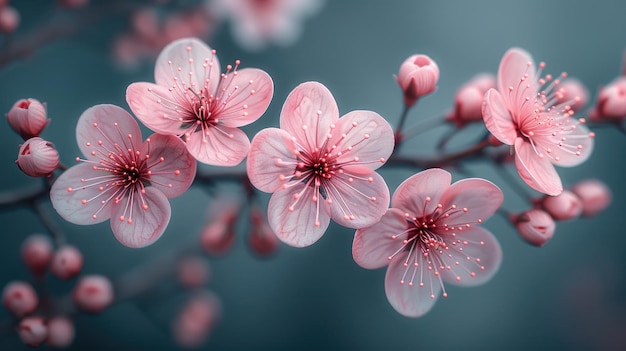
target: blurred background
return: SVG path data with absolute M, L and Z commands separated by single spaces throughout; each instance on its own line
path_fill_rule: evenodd
M 415 320 L 401 316 L 387 302 L 384 291 L 384 269 L 369 271 L 358 267 L 351 258 L 352 231 L 333 224 L 320 241 L 308 248 L 296 249 L 282 245 L 274 256 L 260 260 L 245 244 L 250 227 L 242 220 L 232 249 L 226 254 L 208 258 L 212 273 L 208 286 L 221 300 L 222 316 L 201 348 L 216 350 L 557 350 L 626 350 L 626 260 L 624 158 L 626 135 L 615 128 L 597 129 L 594 155 L 580 167 L 558 169 L 565 187 L 585 178 L 597 178 L 608 184 L 614 194 L 611 207 L 594 218 L 558 223 L 556 234 L 549 244 L 539 249 L 523 242 L 505 218 L 496 215 L 485 224 L 499 240 L 505 254 L 501 268 L 492 281 L 475 289 L 447 285 L 449 298 L 439 300 L 428 314 Z M 234 36 L 235 17 L 218 17 L 212 6 L 196 1 L 174 1 L 153 6 L 161 18 L 186 6 L 202 5 L 207 13 L 204 39 L 217 51 L 222 66 L 240 59 L 243 67 L 264 68 L 274 79 L 275 93 L 269 109 L 259 121 L 244 129 L 251 138 L 261 128 L 278 125 L 279 112 L 288 93 L 301 82 L 315 80 L 325 84 L 336 97 L 341 115 L 356 109 L 375 110 L 395 126 L 402 111 L 402 94 L 393 76 L 405 58 L 416 53 L 426 54 L 436 61 L 441 73 L 437 92 L 421 100 L 408 116 L 407 127 L 442 116 L 452 108 L 456 89 L 479 72 L 496 73 L 501 57 L 509 47 L 520 46 L 548 65 L 544 71 L 556 74 L 565 71 L 581 80 L 590 90 L 592 104 L 598 90 L 619 75 L 626 46 L 626 3 L 620 1 L 581 2 L 528 0 L 523 2 L 487 1 L 326 1 L 296 21 L 302 25 L 301 35 L 254 48 Z M 63 162 L 70 165 L 79 152 L 74 136 L 76 122 L 82 111 L 96 104 L 109 103 L 127 108 L 125 88 L 134 81 L 152 81 L 157 51 L 124 56 L 118 39 L 133 30 L 131 11 L 141 8 L 141 1 L 128 1 L 128 6 L 90 18 L 93 6 L 106 6 L 107 1 L 93 1 L 84 8 L 65 10 L 49 0 L 13 0 L 10 5 L 19 11 L 21 22 L 14 34 L 3 38 L 3 51 L 54 18 L 73 31 L 0 68 L 0 111 L 7 112 L 17 99 L 31 97 L 47 103 L 48 116 L 53 120 L 42 135 L 56 145 Z M 67 223 L 53 213 L 69 242 L 81 249 L 85 258 L 84 273 L 99 273 L 114 278 L 197 240 L 213 198 L 196 186 L 172 202 L 172 220 L 162 239 L 142 250 L 125 248 L 114 239 L 107 222 L 85 228 Z M 76 315 L 76 337 L 71 350 L 178 350 L 169 332 L 173 317 L 184 299 L 184 293 L 169 293 L 139 303 L 123 302 L 98 315 Z M 29 208 L 11 208 L 0 212 L 0 286 L 11 280 L 31 280 L 19 257 L 19 247 L 28 234 L 46 231 Z M 21 139 L 5 124 L 0 129 L 1 192 L 39 182 L 22 174 L 14 164 Z M 487 163 L 466 164 L 470 174 L 492 180 L 504 190 L 506 211 L 523 211 L 529 207 Z M 446 129 L 442 127 L 413 139 L 403 146 L 403 153 L 428 156 Z M 391 191 L 418 169 L 382 169 Z M 13 331 L 0 335 L 0 350 L 27 350 Z M 75 282 L 60 282 L 48 276 L 45 288 L 56 297 L 68 293 Z M 471 144 L 483 130 L 471 128 L 453 140 L 451 150 Z M 0 321 L 11 320 L 7 311 L 0 309 Z M 453 173 L 454 181 L 466 175 Z M 220 170 L 203 166 L 207 172 Z

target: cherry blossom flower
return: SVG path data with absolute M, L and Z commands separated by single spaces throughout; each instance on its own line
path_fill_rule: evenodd
M 504 56 L 499 66 L 497 88 L 486 91 L 483 107 L 483 117 L 487 128 L 498 140 L 514 148 L 516 167 L 520 176 L 531 188 L 549 195 L 559 195 L 563 189 L 560 178 L 553 165 L 564 166 L 575 166 L 586 160 L 591 154 L 593 147 L 593 134 L 578 120 L 571 117 L 573 101 L 558 102 L 558 97 L 555 92 L 560 83 L 560 79 L 554 79 L 550 74 L 540 79 L 540 72 L 536 72 L 532 58 L 524 49 L 512 48 Z M 539 68 L 543 69 L 546 64 L 540 63 Z
M 196 162 L 187 152 L 183 142 L 176 137 L 157 134 L 153 134 L 142 145 L 141 132 L 138 125 L 130 114 L 120 107 L 113 105 L 97 105 L 85 111 L 78 121 L 76 133 L 78 144 L 86 159 L 77 158 L 81 163 L 62 173 L 51 188 L 51 198 L 53 206 L 63 218 L 72 223 L 82 225 L 99 223 L 111 218 L 110 224 L 115 237 L 123 244 L 129 247 L 143 247 L 151 244 L 161 236 L 169 222 L 171 211 L 168 199 L 178 196 L 185 192 L 191 184 L 195 176 Z
M 239 60 L 234 67 L 228 65 L 226 73 L 220 74 L 219 62 L 215 52 L 198 39 L 187 38 L 172 42 L 162 51 L 157 60 L 155 71 L 156 84 L 143 82 L 131 84 L 128 88 L 126 97 L 131 109 L 145 125 L 156 132 L 183 137 L 189 152 L 199 161 L 207 164 L 223 166 L 233 166 L 239 164 L 247 155 L 250 143 L 245 133 L 238 128 L 256 121 L 267 109 L 273 94 L 273 81 L 267 73 L 259 69 L 250 68 L 238 70 Z
M 247 165 L 247 170 L 251 183 L 262 191 L 273 193 L 268 206 L 268 218 L 270 226 L 279 239 L 292 246 L 301 247 L 311 245 L 323 235 L 331 219 L 345 227 L 358 228 L 375 224 L 385 212 L 389 201 L 389 191 L 384 180 L 375 170 L 384 164 L 392 152 L 394 144 L 392 128 L 380 115 L 371 111 L 353 111 L 340 118 L 336 102 L 328 89 L 322 84 L 315 82 L 307 82 L 296 87 L 287 98 L 280 116 L 280 129 L 268 128 L 261 131 L 253 139 Z
M 397 188 L 391 200 L 391 206 L 379 222 L 371 226 L 357 230 L 354 238 L 352 251 L 355 262 L 365 269 L 375 269 L 388 266 L 385 281 L 385 291 L 390 304 L 401 314 L 410 317 L 420 317 L 431 309 L 440 293 L 447 298 L 444 281 L 464 286 L 474 286 L 488 281 L 498 270 L 502 257 L 501 249 L 495 237 L 479 225 L 496 211 L 503 201 L 503 194 L 497 186 L 483 179 L 465 179 L 450 185 L 451 174 L 441 169 L 430 169 L 414 175 L 406 180 Z
M 231 20 L 231 27 L 235 40 L 244 48 L 250 50 L 261 50 L 269 44 L 276 44 L 284 46 L 292 44 L 299 38 L 302 30 L 302 23 L 305 18 L 314 15 L 321 7 L 323 0 L 213 0 L 208 9 L 219 16 Z

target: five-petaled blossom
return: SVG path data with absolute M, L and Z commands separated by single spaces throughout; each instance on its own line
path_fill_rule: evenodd
M 297 86 L 286 99 L 280 117 L 280 129 L 268 128 L 261 131 L 253 139 L 247 165 L 247 170 L 251 183 L 260 190 L 273 193 L 268 206 L 268 218 L 270 226 L 280 239 L 291 246 L 304 247 L 313 244 L 323 235 L 331 219 L 345 227 L 358 228 L 375 224 L 385 212 L 389 202 L 389 191 L 384 180 L 375 170 L 384 164 L 392 152 L 394 144 L 393 132 L 386 120 L 373 111 L 353 111 L 340 118 L 337 105 L 330 91 L 322 83 L 308 82 Z
M 270 76 L 262 70 L 249 68 L 238 70 L 239 60 L 234 67 L 228 65 L 225 73 L 220 73 L 220 67 L 216 52 L 196 38 L 185 38 L 173 42 L 164 48 L 157 60 L 155 67 L 155 84 L 145 82 L 133 83 L 127 88 L 126 98 L 131 109 L 144 124 L 155 132 L 183 137 L 188 150 L 198 161 L 208 164 L 222 166 L 233 166 L 239 164 L 246 156 L 249 150 L 250 142 L 246 134 L 238 128 L 256 121 L 266 110 L 273 95 L 273 82 Z
M 524 50 L 514 47 L 506 53 L 501 61 L 498 73 L 497 88 L 488 90 L 483 101 L 483 118 L 488 130 L 503 143 L 514 147 L 516 167 L 520 176 L 529 186 L 538 191 L 550 195 L 559 195 L 563 190 L 560 178 L 553 165 L 564 166 L 575 166 L 586 160 L 590 155 L 593 148 L 593 134 L 582 124 L 585 120 L 572 118 L 573 111 L 571 107 L 576 101 L 559 101 L 558 87 L 561 81 L 547 74 L 544 79 L 540 77 L 540 72 L 536 72 L 532 57 Z M 539 68 L 543 69 L 545 63 L 540 63 Z
M 354 238 L 352 251 L 355 262 L 364 268 L 375 269 L 388 265 L 385 281 L 386 295 L 392 306 L 401 314 L 410 317 L 420 317 L 431 309 L 441 291 L 443 296 L 447 297 L 443 281 L 466 286 L 478 285 L 490 279 L 498 269 L 502 258 L 501 248 L 493 235 L 479 225 L 496 211 L 503 201 L 503 195 L 500 189 L 489 181 L 477 178 L 460 180 L 450 186 L 451 174 L 441 169 L 430 169 L 414 175 L 406 180 L 397 188 L 391 200 L 391 207 L 379 222 L 369 227 L 357 230 Z
M 122 108 L 114 105 L 98 105 L 86 110 L 81 116 L 77 124 L 76 135 L 80 150 L 85 155 L 85 159 L 76 158 L 80 163 L 61 174 L 52 187 L 50 196 L 55 209 L 63 218 L 72 223 L 82 225 L 95 224 L 111 218 L 110 224 L 115 237 L 123 244 L 130 247 L 143 247 L 151 244 L 161 236 L 169 222 L 171 211 L 168 199 L 181 195 L 189 188 L 195 176 L 196 162 L 187 151 L 183 142 L 178 137 L 154 134 L 143 143 L 140 128 L 132 116 Z

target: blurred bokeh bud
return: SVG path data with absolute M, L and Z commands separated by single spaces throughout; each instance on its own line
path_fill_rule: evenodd
M 16 162 L 17 166 L 26 174 L 33 177 L 49 176 L 57 167 L 59 163 L 59 155 L 57 151 L 51 143 L 39 137 L 34 137 L 27 140 L 21 145 Z
M 248 243 L 251 250 L 256 254 L 260 256 L 268 256 L 276 252 L 279 246 L 279 240 L 270 227 L 264 214 L 256 206 L 250 209 L 250 220 L 251 226 L 248 238 Z
M 419 98 L 435 91 L 439 77 L 439 69 L 436 63 L 429 57 L 425 55 L 413 55 L 408 58 L 401 64 L 398 75 L 396 79 L 404 93 L 404 101 L 406 106 L 413 106 Z
M 49 123 L 47 116 L 45 105 L 38 101 L 39 100 L 28 98 L 30 99 L 21 99 L 16 102 L 6 115 L 7 120 L 12 129 L 17 133 L 25 140 L 38 136 Z
M 62 246 L 55 252 L 50 269 L 52 274 L 63 280 L 67 280 L 76 276 L 81 271 L 83 264 L 83 257 L 80 251 L 75 246 Z
M 218 255 L 226 253 L 233 246 L 235 235 L 235 226 L 240 213 L 241 205 L 239 198 L 222 195 L 214 199 L 208 210 L 209 216 L 200 236 L 200 242 L 203 249 L 209 254 L 214 255 Z
M 457 91 L 455 97 L 455 105 L 454 110 L 449 113 L 446 117 L 447 120 L 454 123 L 458 126 L 461 127 L 468 123 L 477 122 L 483 122 L 482 109 L 482 104 L 485 93 L 491 88 L 495 88 L 496 83 L 495 76 L 491 74 L 484 73 L 476 76 L 466 83 L 461 86 Z
M 63 7 L 72 9 L 75 8 L 80 8 L 85 6 L 89 4 L 89 0 L 58 0 L 58 3 Z
M 20 21 L 20 16 L 17 10 L 10 6 L 5 6 L 0 8 L 0 32 L 7 34 L 11 33 L 15 31 L 19 25 Z
M 550 214 L 553 219 L 560 221 L 573 219 L 578 217 L 582 214 L 583 206 L 581 199 L 571 191 L 565 189 L 562 193 L 556 196 L 546 196 L 541 199 L 541 205 L 544 210 Z
M 206 341 L 219 318 L 221 313 L 221 307 L 219 301 L 215 295 L 207 291 L 203 291 L 190 297 L 180 311 L 173 323 L 172 327 L 172 331 L 175 341 L 180 345 L 184 347 L 197 347 Z
M 207 284 L 210 278 L 210 270 L 207 261 L 201 257 L 193 256 L 189 256 L 182 259 L 178 262 L 176 271 L 178 279 L 182 286 L 189 289 L 197 288 Z
M 23 317 L 35 311 L 38 304 L 38 298 L 36 293 L 31 285 L 25 282 L 19 281 L 9 282 L 3 289 L 2 301 L 5 308 L 16 316 L 19 317 Z
M 581 199 L 582 205 L 582 215 L 586 217 L 594 216 L 608 207 L 612 200 L 611 190 L 601 181 L 594 179 L 588 179 L 575 184 L 570 190 Z
M 30 346 L 35 347 L 39 345 L 46 340 L 48 333 L 48 329 L 42 317 L 27 317 L 21 321 L 17 328 L 18 334 L 23 343 Z
M 626 118 L 626 77 L 622 76 L 600 90 L 597 98 L 596 105 L 589 114 L 590 119 L 595 121 L 610 120 L 620 121 Z
M 558 100 L 557 103 L 563 103 L 568 102 L 571 109 L 575 112 L 581 111 L 585 107 L 589 101 L 589 94 L 588 90 L 578 79 L 572 78 L 567 78 L 558 85 L 558 89 L 556 93 L 556 96 Z
M 47 342 L 48 346 L 55 348 L 65 348 L 69 347 L 72 343 L 74 339 L 75 335 L 75 330 L 73 322 L 69 318 L 60 316 L 49 319 L 47 324 L 48 330 Z
M 85 311 L 95 313 L 100 312 L 109 306 L 113 301 L 114 294 L 112 285 L 109 279 L 103 276 L 95 275 L 82 277 L 74 288 L 72 296 L 75 303 L 79 308 Z
M 40 234 L 32 234 L 24 241 L 21 247 L 21 258 L 24 263 L 31 271 L 35 276 L 41 276 L 51 261 L 53 254 L 53 250 L 52 243 L 48 236 Z
M 516 228 L 521 238 L 527 242 L 535 246 L 541 247 L 553 237 L 556 227 L 556 225 L 552 217 L 545 211 L 538 209 L 532 209 L 517 216 L 513 216 L 512 221 Z

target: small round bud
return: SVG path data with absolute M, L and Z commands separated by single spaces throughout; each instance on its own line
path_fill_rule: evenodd
M 235 235 L 235 226 L 240 212 L 241 206 L 240 199 L 223 195 L 212 203 L 208 210 L 209 216 L 208 220 L 200 235 L 200 243 L 204 250 L 209 254 L 214 255 L 218 255 L 226 253 L 233 246 Z
M 46 111 L 45 105 L 38 101 L 39 100 L 28 98 L 30 99 L 22 99 L 17 101 L 6 115 L 7 120 L 12 129 L 21 136 L 23 140 L 27 140 L 33 137 L 39 136 L 40 134 L 49 122 Z
M 562 193 L 556 196 L 546 196 L 541 199 L 541 204 L 544 210 L 550 214 L 554 219 L 560 221 L 573 219 L 578 217 L 582 213 L 583 207 L 581 199 L 574 193 L 568 190 L 564 190 Z
M 610 205 L 612 198 L 611 191 L 605 184 L 598 180 L 594 179 L 588 179 L 580 182 L 574 185 L 570 190 L 581 199 L 583 209 L 582 210 L 582 215 L 586 217 L 594 216 L 605 209 Z
M 486 92 L 491 88 L 495 88 L 496 82 L 494 75 L 485 73 L 476 76 L 460 87 L 455 96 L 455 108 L 445 118 L 461 127 L 468 123 L 483 121 L 482 108 L 483 99 Z
M 278 238 L 271 229 L 263 215 L 257 208 L 252 208 L 250 213 L 251 229 L 248 239 L 249 246 L 254 253 L 260 256 L 267 256 L 273 254 L 279 248 L 279 242 Z
M 552 217 L 545 211 L 537 209 L 532 209 L 510 219 L 516 227 L 521 238 L 527 242 L 535 246 L 541 247 L 553 237 L 555 231 L 556 225 Z
M 195 347 L 199 346 L 207 339 L 215 324 L 219 318 L 221 313 L 221 307 L 219 301 L 215 295 L 207 291 L 204 291 L 189 298 L 174 321 L 172 327 L 172 331 L 174 338 L 179 345 L 186 347 Z
M 103 276 L 95 275 L 85 276 L 80 279 L 74 289 L 72 294 L 73 300 L 78 307 L 87 312 L 98 313 L 108 307 L 113 301 L 114 294 L 112 285 L 109 279 Z
M 413 55 L 408 58 L 401 64 L 398 75 L 396 79 L 404 93 L 405 106 L 411 106 L 415 104 L 419 98 L 435 91 L 439 76 L 439 70 L 437 64 L 429 57 L 425 55 Z
M 9 282 L 3 289 L 2 302 L 6 309 L 18 317 L 22 317 L 34 312 L 38 304 L 38 298 L 36 293 L 30 284 L 20 281 Z
M 65 348 L 69 347 L 72 343 L 74 339 L 75 335 L 75 330 L 73 322 L 69 318 L 60 316 L 49 319 L 47 324 L 48 330 L 48 334 L 46 342 L 47 342 L 48 346 L 55 348 Z
M 56 169 L 59 163 L 59 155 L 57 151 L 51 143 L 39 137 L 34 137 L 27 140 L 21 145 L 16 162 L 17 166 L 27 175 L 34 177 L 48 176 Z
M 578 79 L 572 78 L 567 78 L 561 82 L 558 86 L 559 87 L 556 93 L 557 98 L 559 103 L 563 103 L 568 102 L 571 109 L 575 112 L 581 111 L 587 104 L 589 100 L 589 93 L 587 89 Z
M 48 329 L 44 322 L 43 318 L 39 317 L 27 317 L 21 321 L 17 328 L 18 333 L 20 338 L 24 344 L 35 347 L 39 345 L 46 340 L 48 333 Z
M 620 77 L 600 90 L 598 96 L 596 105 L 589 114 L 590 118 L 597 121 L 606 120 L 620 121 L 626 118 L 626 77 Z
M 15 8 L 8 6 L 0 8 L 0 32 L 8 34 L 13 32 L 19 26 L 20 20 L 20 15 Z
M 32 234 L 23 243 L 21 249 L 21 258 L 24 263 L 31 271 L 35 276 L 41 276 L 51 261 L 53 256 L 53 250 L 52 243 L 48 236 L 40 234 Z
M 52 274 L 63 280 L 67 280 L 76 276 L 81 271 L 83 264 L 83 257 L 80 251 L 75 246 L 63 246 L 56 251 L 52 260 L 51 269 Z
M 182 286 L 189 289 L 197 288 L 203 286 L 208 282 L 210 274 L 209 266 L 203 258 L 194 256 L 189 256 L 180 260 L 177 265 L 177 276 Z

